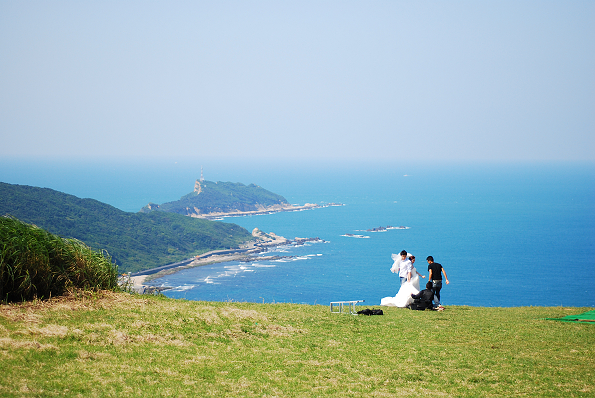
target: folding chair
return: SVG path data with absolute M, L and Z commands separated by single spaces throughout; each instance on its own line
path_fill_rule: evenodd
M 330 313 L 346 313 L 347 309 L 351 315 L 358 315 L 355 307 L 357 303 L 363 302 L 366 300 L 354 300 L 350 301 L 336 301 L 330 303 Z

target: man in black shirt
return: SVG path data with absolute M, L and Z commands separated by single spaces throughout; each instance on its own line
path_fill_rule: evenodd
M 435 294 L 437 299 L 436 306 L 440 308 L 440 291 L 442 287 L 442 274 L 444 274 L 446 284 L 450 284 L 444 269 L 441 264 L 435 263 L 432 256 L 427 257 L 429 276 L 429 281 L 432 282 L 434 294 Z
M 427 282 L 426 289 L 422 290 L 417 294 L 411 294 L 411 297 L 414 298 L 414 302 L 408 307 L 411 309 L 418 310 L 433 309 L 432 301 L 434 297 L 433 286 L 432 282 Z

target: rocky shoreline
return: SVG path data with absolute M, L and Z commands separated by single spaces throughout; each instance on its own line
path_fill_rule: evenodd
M 300 211 L 335 206 L 343 206 L 343 204 L 339 203 L 317 204 L 307 203 L 303 205 L 274 205 L 266 207 L 263 206 L 257 210 L 247 211 L 236 211 L 222 212 L 200 213 L 194 213 L 190 214 L 191 217 L 212 220 L 220 220 L 227 217 L 237 217 L 255 215 L 262 215 L 290 211 Z
M 297 237 L 292 240 L 290 240 L 272 233 L 264 233 L 255 227 L 252 233 L 255 238 L 255 241 L 248 242 L 235 249 L 213 251 L 179 262 L 147 270 L 140 271 L 135 273 L 122 275 L 119 281 L 120 286 L 129 291 L 142 294 L 157 294 L 169 288 L 163 287 L 152 286 L 147 283 L 155 279 L 178 272 L 185 269 L 201 266 L 232 261 L 247 262 L 268 261 L 294 257 L 292 256 L 257 256 L 257 254 L 262 253 L 273 247 L 285 245 L 302 245 L 308 242 L 323 242 L 325 241 L 317 237 L 313 238 L 301 238 Z
M 257 257 L 256 254 L 262 253 L 271 247 L 285 245 L 301 245 L 313 241 L 324 241 L 319 238 L 296 238 L 290 240 L 272 233 L 264 233 L 257 228 L 251 232 L 255 240 L 245 243 L 238 248 L 234 249 L 212 251 L 175 263 L 134 273 L 122 275 L 118 283 L 125 289 L 133 292 L 154 294 L 167 289 L 148 285 L 147 282 L 188 268 L 223 262 L 236 261 L 248 262 L 280 259 L 292 256 Z M 188 215 L 192 217 L 213 220 L 218 220 L 228 217 L 234 217 L 269 214 L 288 211 L 301 211 L 319 208 L 345 206 L 340 203 L 333 203 L 317 204 L 307 203 L 303 205 L 286 205 L 260 206 L 259 210 L 249 211 L 239 211 L 205 213 L 201 214 L 198 212 Z M 151 203 L 147 206 L 151 211 Z

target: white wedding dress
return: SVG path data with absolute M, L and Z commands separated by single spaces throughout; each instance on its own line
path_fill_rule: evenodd
M 400 288 L 396 296 L 392 297 L 386 297 L 381 299 L 380 305 L 385 306 L 390 306 L 404 308 L 413 302 L 414 299 L 410 295 L 419 293 L 420 284 L 419 280 L 419 276 L 414 266 L 411 273 L 411 279 L 409 282 L 405 282 Z M 400 258 L 393 254 L 392 258 L 396 261 L 395 262 L 391 271 L 399 266 Z M 408 252 L 408 258 L 410 255 Z

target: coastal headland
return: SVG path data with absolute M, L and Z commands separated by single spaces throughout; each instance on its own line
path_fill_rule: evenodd
M 289 212 L 310 210 L 327 207 L 344 206 L 340 203 L 324 203 L 320 204 L 308 203 L 301 205 L 291 204 L 283 197 L 254 184 L 245 185 L 240 183 L 205 181 L 202 177 L 195 181 L 194 190 L 176 201 L 160 204 L 150 203 L 141 209 L 141 213 L 164 212 L 174 213 L 194 218 L 212 221 L 219 220 L 229 217 L 239 217 L 270 214 L 281 212 Z M 130 274 L 123 284 L 129 284 L 133 290 L 146 292 L 146 283 L 151 280 L 187 268 L 222 262 L 235 261 L 258 261 L 275 259 L 271 257 L 255 256 L 271 247 L 292 244 L 299 245 L 319 238 L 297 238 L 290 240 L 271 232 L 267 234 L 255 228 L 252 232 L 253 240 L 243 243 L 237 248 L 210 251 L 201 255 L 178 262 Z
M 219 220 L 226 217 L 232 217 L 267 214 L 289 211 L 300 211 L 332 206 L 342 206 L 342 204 L 336 203 L 317 204 L 309 203 L 302 205 L 291 204 L 282 196 L 269 191 L 255 184 L 246 185 L 239 183 L 206 181 L 201 179 L 195 181 L 194 190 L 178 200 L 161 204 L 149 203 L 139 211 L 146 213 L 157 211 L 170 212 L 192 217 L 210 220 Z

